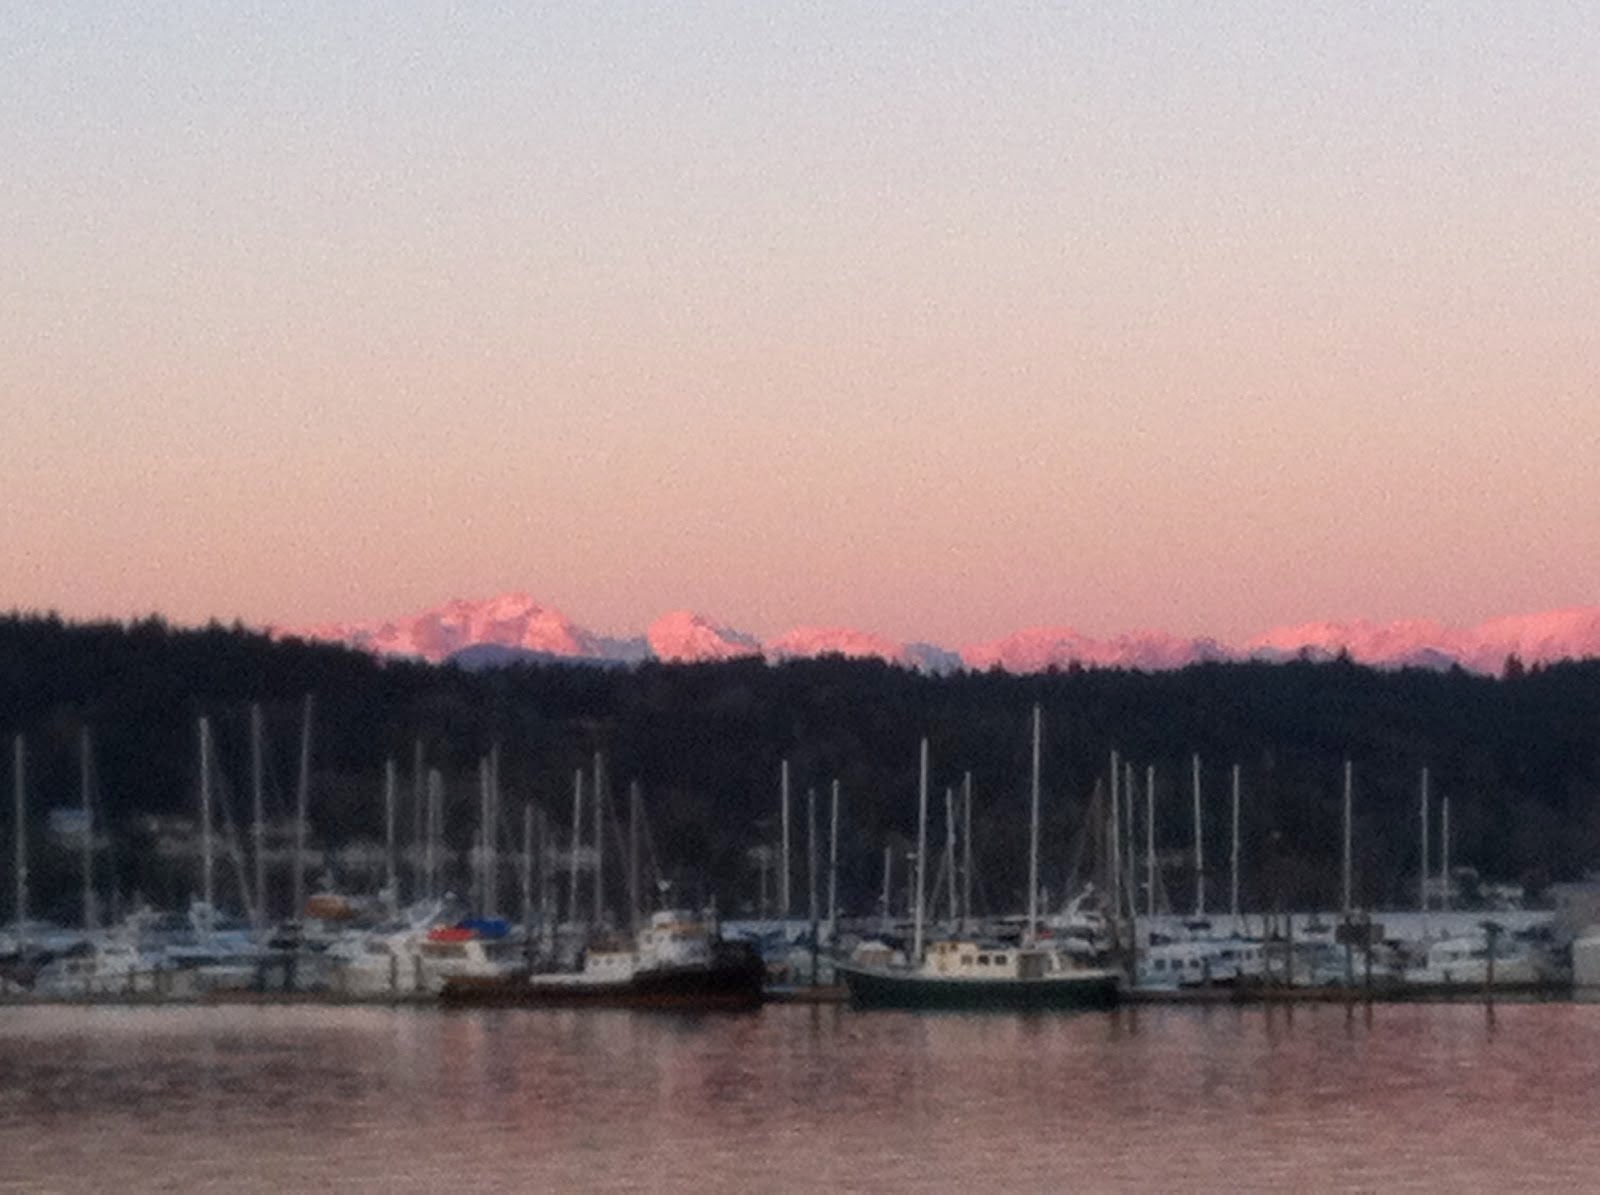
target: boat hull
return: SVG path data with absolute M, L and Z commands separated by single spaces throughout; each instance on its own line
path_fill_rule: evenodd
M 837 969 L 855 1007 L 868 1008 L 1026 1011 L 1110 1008 L 1118 1002 L 1121 981 L 1114 973 L 1051 975 L 1035 978 L 952 978 L 903 973 L 839 963 Z
M 453 977 L 446 981 L 440 997 L 445 1004 L 457 1007 L 540 1007 L 563 1008 L 586 1007 L 660 1009 L 687 1011 L 743 1010 L 757 1008 L 763 1001 L 764 966 L 754 954 L 720 961 L 705 967 L 662 968 L 612 982 L 587 981 L 577 976 L 518 975 L 492 978 Z

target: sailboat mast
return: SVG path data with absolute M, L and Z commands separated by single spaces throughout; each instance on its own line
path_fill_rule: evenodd
M 820 928 L 820 911 L 818 885 L 818 867 L 819 857 L 816 818 L 817 795 L 814 786 L 807 789 L 807 859 L 808 905 L 811 952 L 811 981 L 814 986 L 817 980 L 817 962 Z
M 839 808 L 840 787 L 838 779 L 833 779 L 831 787 L 829 860 L 827 907 L 828 935 L 830 942 L 835 938 L 837 926 L 837 885 Z
M 965 923 L 970 923 L 973 918 L 972 887 L 973 883 L 972 818 L 972 772 L 966 771 L 963 778 L 963 808 L 962 847 L 963 856 L 962 867 L 963 884 L 962 903 L 962 915 Z
M 1155 770 L 1153 765 L 1147 765 L 1145 785 L 1146 809 L 1146 913 L 1148 918 L 1153 918 L 1155 913 L 1156 899 L 1155 871 L 1156 867 L 1155 844 L 1154 809 Z
M 1120 836 L 1124 849 L 1125 888 L 1130 917 L 1137 917 L 1137 880 L 1136 808 L 1135 801 L 1136 790 L 1134 765 L 1130 762 L 1123 762 L 1123 801 L 1124 831 Z
M 628 840 L 627 877 L 627 892 L 630 933 L 637 935 L 640 925 L 640 862 L 639 858 L 640 840 L 639 826 L 641 803 L 640 787 L 638 781 L 630 781 L 629 792 L 629 817 L 627 829 Z
M 1420 814 L 1421 850 L 1419 891 L 1421 912 L 1427 912 L 1429 907 L 1428 881 L 1429 855 L 1429 768 L 1425 766 L 1421 769 L 1420 790 Z
M 1447 913 L 1450 909 L 1450 801 L 1448 795 L 1441 800 L 1440 845 L 1440 908 Z
M 293 878 L 293 900 L 292 917 L 297 920 L 304 915 L 305 901 L 305 860 L 311 765 L 311 740 L 314 702 L 312 694 L 306 694 L 303 705 L 296 812 L 295 847 L 292 872 Z
M 1192 779 L 1194 838 L 1194 855 L 1196 875 L 1196 918 L 1203 918 L 1205 914 L 1205 878 L 1202 813 L 1201 766 L 1200 756 L 1196 752 L 1192 757 Z
M 1120 766 L 1118 752 L 1112 749 L 1109 764 L 1109 804 L 1108 845 L 1112 917 L 1119 920 L 1123 913 L 1123 898 L 1121 864 L 1120 803 L 1121 799 L 1119 780 Z
M 488 757 L 484 754 L 478 761 L 480 808 L 477 862 L 477 907 L 481 916 L 490 917 L 495 916 L 494 903 L 490 882 L 492 821 L 492 799 Z
M 533 888 L 533 873 L 534 835 L 533 812 L 531 803 L 525 802 L 522 808 L 522 850 L 520 863 L 521 919 L 523 938 L 525 945 L 532 941 L 531 929 L 534 903 Z
M 92 750 L 90 730 L 85 726 L 80 733 L 80 789 L 82 812 L 83 925 L 85 930 L 94 930 L 96 922 L 95 911 L 93 865 L 94 839 L 94 826 L 91 801 L 91 772 Z
M 604 801 L 607 794 L 604 758 L 601 752 L 597 751 L 594 758 L 593 813 L 594 870 L 593 877 L 593 896 L 594 924 L 597 929 L 604 925 L 603 824 Z
M 892 845 L 885 845 L 884 850 L 884 858 L 882 888 L 880 900 L 880 905 L 882 916 L 882 929 L 886 934 L 891 923 L 892 877 L 892 864 L 893 850 Z
M 584 781 L 583 769 L 575 769 L 574 776 L 571 847 L 569 854 L 569 877 L 568 908 L 569 922 L 575 926 L 579 923 L 579 860 L 581 845 L 582 812 Z
M 28 913 L 28 862 L 26 832 L 26 749 L 24 736 L 18 732 L 14 739 L 14 801 L 15 901 L 16 945 L 20 955 L 24 950 L 26 925 Z
M 438 891 L 439 848 L 442 836 L 443 804 L 443 777 L 437 768 L 429 768 L 427 772 L 427 795 L 426 828 L 424 846 L 424 867 L 428 900 L 436 898 Z
M 1033 708 L 1030 833 L 1028 912 L 1027 917 L 1026 945 L 1033 945 L 1037 938 L 1038 906 L 1038 872 L 1042 714 L 1041 707 L 1036 703 Z
M 544 806 L 540 805 L 537 809 L 539 857 L 539 917 L 547 950 L 553 942 L 555 925 L 555 896 L 554 855 L 552 849 L 549 819 Z
M 925 737 L 920 744 L 918 833 L 916 861 L 913 950 L 910 962 L 913 967 L 920 966 L 923 952 L 924 919 L 923 915 L 924 895 L 929 762 L 928 742 Z
M 485 874 L 486 908 L 490 917 L 498 916 L 498 900 L 500 893 L 499 851 L 502 795 L 500 785 L 500 744 L 496 742 L 491 745 L 488 760 L 488 815 L 485 831 Z
M 256 929 L 264 929 L 267 918 L 264 837 L 264 775 L 262 711 L 259 703 L 252 703 L 250 710 L 250 753 L 252 812 L 252 849 L 255 895 Z
M 426 798 L 423 743 L 420 736 L 414 740 L 412 766 L 412 825 L 410 867 L 412 886 L 411 898 L 416 901 L 423 888 L 422 880 L 425 849 L 423 842 L 426 831 Z
M 1231 855 L 1230 878 L 1230 912 L 1235 924 L 1236 933 L 1239 913 L 1240 808 L 1240 766 L 1236 763 L 1232 766 L 1231 787 Z
M 1353 762 L 1347 758 L 1344 762 L 1342 870 L 1342 897 L 1341 908 L 1344 918 L 1348 921 L 1352 912 L 1352 817 L 1353 795 Z
M 945 860 L 945 867 L 947 878 L 949 922 L 953 931 L 958 917 L 958 897 L 956 867 L 956 838 L 954 796 L 954 788 L 947 786 L 945 796 L 946 843 Z
M 396 811 L 397 779 L 396 762 L 392 756 L 385 761 L 385 785 L 384 790 L 385 812 L 385 837 L 386 889 L 392 902 L 398 902 L 396 851 Z
M 201 716 L 198 723 L 201 819 L 202 895 L 207 931 L 211 929 L 214 891 L 212 828 L 212 803 L 211 780 L 212 771 L 210 726 L 208 717 Z
M 784 759 L 781 764 L 780 785 L 780 805 L 781 839 L 779 869 L 779 916 L 785 922 L 789 919 L 791 911 L 791 892 L 790 869 L 791 852 L 790 831 L 790 773 L 788 760 Z

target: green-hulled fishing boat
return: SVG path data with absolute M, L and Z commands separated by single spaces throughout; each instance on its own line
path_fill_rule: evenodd
M 1030 837 L 1028 923 L 1022 946 L 991 945 L 957 938 L 933 942 L 924 950 L 923 923 L 928 774 L 928 744 L 925 738 L 920 747 L 918 838 L 913 947 L 906 965 L 840 961 L 835 966 L 855 1005 L 863 1007 L 917 1009 L 1065 1009 L 1110 1007 L 1118 999 L 1121 977 L 1117 971 L 1085 967 L 1069 955 L 1037 946 L 1038 838 L 1040 779 L 1041 713 L 1037 705 L 1033 709 L 1032 802 Z

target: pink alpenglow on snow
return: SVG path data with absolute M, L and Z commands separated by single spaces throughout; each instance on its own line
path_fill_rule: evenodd
M 1074 665 L 1159 670 L 1180 668 L 1203 660 L 1229 658 L 1229 650 L 1211 639 L 1187 639 L 1160 632 L 1140 632 L 1102 640 L 1085 636 L 1071 628 L 1033 628 L 987 643 L 969 646 L 960 653 L 968 668 L 987 669 L 997 666 L 1009 672 L 1034 672 Z
M 1563 659 L 1600 656 L 1600 607 L 1577 607 L 1539 613 L 1503 617 L 1483 622 L 1472 633 L 1475 640 L 1459 659 L 1463 667 L 1486 672 L 1498 672 L 1507 657 L 1514 654 L 1525 663 L 1547 663 Z
M 647 638 L 651 652 L 659 660 L 670 662 L 698 662 L 717 661 L 762 655 L 763 649 L 760 640 L 753 636 L 727 628 L 691 611 L 676 611 L 658 618 L 648 629 Z
M 542 605 L 524 593 L 502 595 L 479 601 L 455 599 L 436 609 L 392 621 L 347 623 L 304 628 L 274 628 L 274 634 L 340 642 L 379 654 L 413 656 L 437 663 L 468 647 L 491 645 L 534 651 L 567 658 L 592 658 L 601 655 L 597 638 L 559 612 Z
M 1486 673 L 1498 672 L 1511 654 L 1528 664 L 1600 656 L 1600 607 L 1579 607 L 1545 612 L 1501 617 L 1466 628 L 1448 626 L 1431 620 L 1405 620 L 1388 623 L 1367 622 L 1315 623 L 1293 628 L 1280 628 L 1255 638 L 1247 646 L 1251 654 L 1292 655 L 1306 648 L 1317 654 L 1335 654 L 1342 650 L 1359 662 L 1383 666 L 1458 664 L 1465 668 Z
M 1600 607 L 1583 607 L 1537 613 L 1502 617 L 1466 628 L 1448 626 L 1431 620 L 1402 620 L 1383 624 L 1367 621 L 1316 623 L 1270 631 L 1250 641 L 1246 649 L 1250 655 L 1273 657 L 1292 656 L 1306 649 L 1316 655 L 1334 655 L 1343 650 L 1358 662 L 1380 666 L 1448 666 L 1455 663 L 1476 672 L 1498 673 L 1512 654 L 1527 664 L 1600 656 Z
M 1068 627 L 1033 628 L 963 649 L 958 656 L 933 645 L 903 643 L 847 627 L 799 627 L 767 643 L 687 610 L 657 618 L 647 633 L 649 656 L 667 662 L 710 661 L 759 656 L 778 660 L 835 654 L 940 672 L 958 666 L 1026 673 L 1073 666 L 1165 670 L 1209 660 L 1331 658 L 1343 652 L 1358 662 L 1380 667 L 1461 667 L 1494 675 L 1513 654 L 1527 664 L 1600 656 L 1600 607 L 1580 607 L 1492 619 L 1473 627 L 1454 627 L 1430 620 L 1316 622 L 1270 630 L 1235 648 L 1206 637 L 1190 638 L 1154 631 L 1095 638 Z M 637 640 L 606 639 L 522 593 L 476 601 L 456 600 L 408 618 L 274 630 L 275 634 L 339 642 L 379 654 L 406 655 L 438 662 L 471 647 L 498 646 L 562 658 L 637 661 L 644 648 Z
M 1281 659 L 1305 653 L 1315 657 L 1331 657 L 1343 652 L 1359 663 L 1390 666 L 1448 664 L 1461 659 L 1461 653 L 1469 647 L 1471 632 L 1453 630 L 1431 620 L 1402 620 L 1386 623 L 1358 620 L 1346 622 L 1320 622 L 1273 629 L 1248 641 L 1244 653 L 1256 658 Z

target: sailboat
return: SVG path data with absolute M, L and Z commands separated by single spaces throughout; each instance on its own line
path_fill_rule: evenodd
M 1020 944 L 989 943 L 975 938 L 955 938 L 923 945 L 923 875 L 926 846 L 928 743 L 923 739 L 920 755 L 918 852 L 913 948 L 905 966 L 841 961 L 835 965 L 855 1006 L 865 1008 L 1015 1010 L 1102 1008 L 1112 1006 L 1119 996 L 1121 977 L 1115 970 L 1085 966 L 1067 953 L 1039 946 L 1037 865 L 1038 853 L 1040 712 L 1035 706 L 1034 719 L 1029 918 L 1026 934 Z
M 765 968 L 758 953 L 748 943 L 723 940 L 713 912 L 701 918 L 684 909 L 666 906 L 667 883 L 661 882 L 663 907 L 643 918 L 639 910 L 639 824 L 642 814 L 637 786 L 631 786 L 628 826 L 628 919 L 634 932 L 627 937 L 598 930 L 603 918 L 603 889 L 596 883 L 594 909 L 596 927 L 576 968 L 568 970 L 525 969 L 493 976 L 459 974 L 446 977 L 440 995 L 445 1004 L 457 1006 L 594 1007 L 665 1008 L 683 1010 L 750 1009 L 762 1003 Z M 602 859 L 599 815 L 605 790 L 598 755 L 595 786 L 597 875 Z

